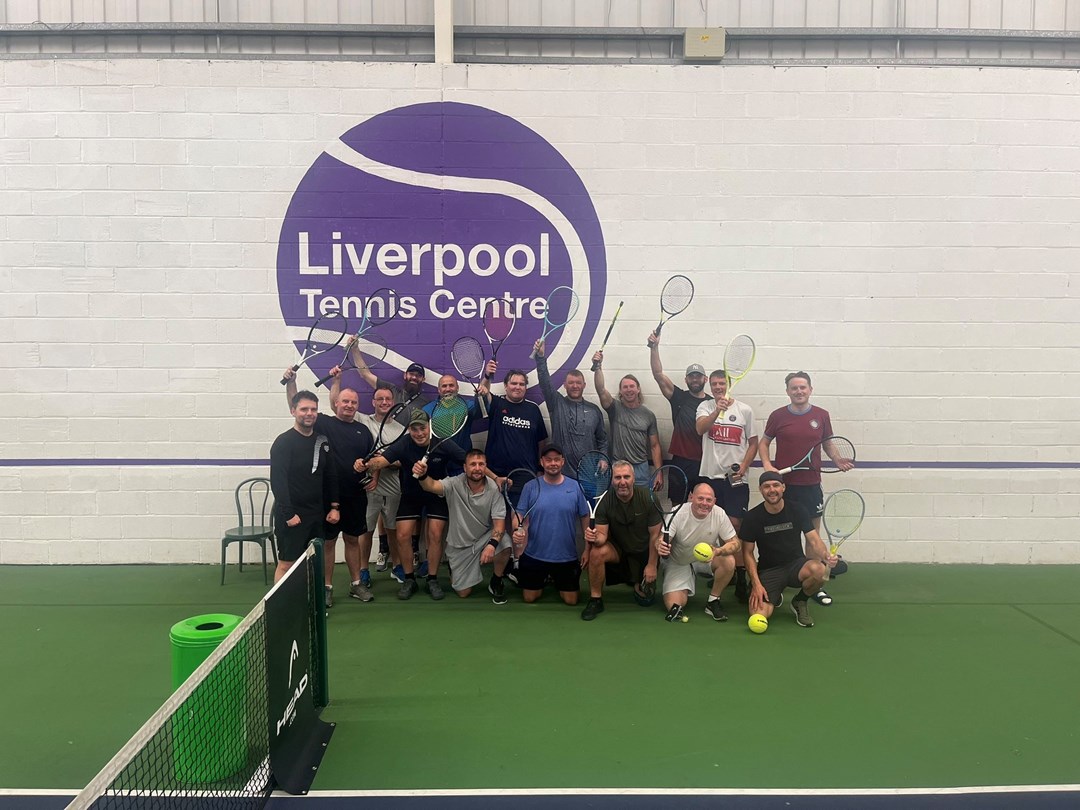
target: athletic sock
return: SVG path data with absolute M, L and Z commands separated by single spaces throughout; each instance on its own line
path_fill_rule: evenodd
M 430 573 L 427 577 L 427 581 L 431 582 L 429 581 L 437 580 L 437 575 L 431 574 Z
M 352 582 L 351 585 L 356 586 L 360 584 L 360 580 L 356 580 Z
M 719 596 L 710 594 L 707 599 L 707 603 L 711 603 L 711 602 L 719 600 L 720 598 Z
M 389 553 L 388 534 L 379 534 L 379 552 L 385 554 Z
M 491 583 L 496 586 L 502 583 L 503 577 L 493 573 L 491 579 Z
M 407 573 L 403 576 L 407 581 L 409 580 L 416 581 L 416 578 L 415 573 Z
M 792 602 L 804 602 L 809 599 L 809 595 L 808 595 L 800 589 L 793 599 Z

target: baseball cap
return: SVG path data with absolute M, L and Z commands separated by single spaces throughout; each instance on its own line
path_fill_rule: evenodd
M 422 375 L 425 375 L 425 371 L 424 367 L 420 364 L 415 362 L 410 364 L 407 368 L 405 373 L 414 373 Z
M 548 444 L 541 453 L 541 458 L 553 452 L 563 456 L 565 455 L 562 449 L 559 445 L 555 444 Z
M 705 375 L 705 371 L 704 367 L 700 364 L 695 363 L 687 367 L 686 371 L 685 376 L 689 376 L 695 374 Z
M 428 414 L 422 410 L 418 409 L 414 409 L 412 412 L 412 416 L 409 423 L 409 427 L 415 424 L 421 424 L 425 425 L 428 424 L 430 420 Z
M 760 476 L 758 482 L 759 486 L 764 483 L 772 481 L 783 483 L 783 477 L 778 472 L 772 471 L 765 471 Z

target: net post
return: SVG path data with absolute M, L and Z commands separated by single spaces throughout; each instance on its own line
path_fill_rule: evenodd
M 313 696 L 316 707 L 321 710 L 329 704 L 328 677 L 327 622 L 327 613 L 323 583 L 324 560 L 325 554 L 323 540 L 317 539 L 313 541 L 314 555 L 309 562 L 312 570 L 308 573 L 312 584 L 313 599 L 311 607 L 312 639 L 315 647 L 312 651 L 312 662 L 317 676 L 314 683 Z

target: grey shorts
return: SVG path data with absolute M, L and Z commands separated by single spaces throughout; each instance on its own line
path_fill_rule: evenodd
M 474 587 L 483 581 L 483 575 L 481 570 L 480 557 L 485 547 L 489 542 L 490 537 L 483 537 L 468 547 L 455 547 L 447 546 L 445 550 L 445 556 L 451 570 L 451 587 L 458 592 Z M 509 535 L 504 534 L 496 549 L 496 554 L 510 547 L 511 543 Z
M 809 558 L 801 556 L 785 566 L 781 566 L 764 570 L 759 570 L 758 575 L 761 582 L 767 593 L 768 601 L 774 605 L 778 604 L 781 595 L 784 589 L 789 587 L 801 589 L 801 582 L 799 578 L 799 572 Z
M 367 499 L 366 523 L 369 530 L 373 532 L 377 530 L 377 522 L 379 515 L 383 517 L 384 526 L 389 532 L 396 528 L 396 516 L 401 493 L 389 497 L 375 492 L 369 492 Z

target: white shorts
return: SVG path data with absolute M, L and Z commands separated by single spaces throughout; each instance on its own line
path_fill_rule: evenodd
M 458 592 L 471 588 L 482 582 L 483 578 L 480 562 L 480 557 L 485 547 L 489 542 L 490 537 L 483 537 L 471 546 L 462 548 L 447 546 L 445 550 L 446 559 L 451 569 L 451 587 Z M 511 546 L 510 536 L 505 532 L 496 549 L 496 554 Z
M 708 578 L 713 575 L 710 563 L 696 562 L 685 564 L 673 564 L 665 561 L 663 569 L 663 586 L 662 593 L 666 594 L 678 591 L 688 591 L 690 597 L 696 594 L 695 584 L 697 575 Z
M 385 529 L 390 532 L 396 528 L 396 515 L 400 498 L 400 493 L 389 497 L 372 491 L 368 494 L 366 518 L 366 524 L 370 532 L 375 532 L 377 528 L 378 515 L 382 515 Z

